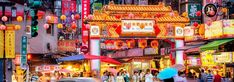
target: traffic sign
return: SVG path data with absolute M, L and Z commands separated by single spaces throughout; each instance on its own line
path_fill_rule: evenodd
M 27 37 L 26 36 L 22 36 L 21 43 L 21 65 L 20 65 L 22 69 L 27 69 Z

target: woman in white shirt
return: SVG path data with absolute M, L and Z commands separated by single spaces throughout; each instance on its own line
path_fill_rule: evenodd
M 122 72 L 119 72 L 117 73 L 116 82 L 125 82 L 124 79 L 123 74 L 122 76 Z
M 133 82 L 141 82 L 139 80 L 139 76 L 137 72 L 134 72 L 134 73 L 132 77 Z
M 145 82 L 153 82 L 153 75 L 151 73 L 149 69 L 148 68 L 145 76 Z

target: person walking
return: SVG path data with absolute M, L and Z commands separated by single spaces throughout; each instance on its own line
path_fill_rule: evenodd
M 135 71 L 132 77 L 133 82 L 139 82 L 139 79 L 138 72 Z
M 221 82 L 222 77 L 219 75 L 218 70 L 217 73 L 214 77 L 214 82 Z
M 125 82 L 124 79 L 123 74 L 122 76 L 122 72 L 119 72 L 117 73 L 116 82 Z
M 108 82 L 108 77 L 107 72 L 104 72 L 102 77 L 101 78 L 102 82 Z
M 178 72 L 180 73 L 172 78 L 174 78 L 174 82 L 187 82 L 186 76 L 185 76 L 184 72 Z
M 198 82 L 205 82 L 206 81 L 206 77 L 207 75 L 202 68 L 200 75 L 199 73 L 199 75 Z
M 139 78 L 140 82 L 144 82 L 144 73 L 141 69 L 139 72 Z
M 211 72 L 211 70 L 208 70 L 208 73 L 206 77 L 206 82 L 213 82 L 214 78 Z
M 123 74 L 124 80 L 126 82 L 130 82 L 129 76 L 127 72 L 125 70 L 124 72 L 124 76 Z
M 109 75 L 109 81 L 107 82 L 115 82 L 115 78 L 114 74 L 110 72 Z
M 147 69 L 145 77 L 145 82 L 153 82 L 153 78 L 154 78 L 150 71 L 150 69 Z

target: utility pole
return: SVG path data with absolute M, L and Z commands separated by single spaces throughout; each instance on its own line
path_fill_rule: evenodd
M 3 82 L 6 82 L 6 60 L 5 47 L 5 30 L 3 30 L 4 37 L 3 44 L 4 48 L 3 46 L 4 49 L 3 54 Z M 5 7 L 7 6 L 11 6 L 15 5 L 15 3 L 9 2 L 0 2 L 0 6 L 2 7 L 2 16 L 5 16 Z M 2 24 L 5 25 L 5 23 L 6 22 L 2 21 Z

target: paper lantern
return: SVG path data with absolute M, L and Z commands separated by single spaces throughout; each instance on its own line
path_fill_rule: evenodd
M 63 24 L 59 23 L 57 26 L 57 28 L 61 29 L 62 27 L 63 29 Z
M 114 44 L 116 48 L 117 49 L 121 49 L 124 43 L 122 40 L 116 40 L 114 43 Z
M 119 15 L 115 15 L 116 20 L 117 19 L 120 19 L 122 17 Z
M 62 20 L 66 20 L 66 16 L 65 15 L 61 15 L 60 18 Z
M 158 48 L 159 43 L 158 42 L 157 40 L 153 40 L 152 42 L 151 40 L 151 47 L 154 48 Z
M 205 25 L 203 24 L 201 24 L 199 30 L 199 35 L 204 35 L 205 33 Z
M 3 16 L 2 19 L 2 21 L 6 22 L 8 20 L 7 16 Z
M 183 12 L 182 15 L 184 17 L 188 17 L 188 13 L 187 12 Z
M 135 46 L 135 40 L 133 39 L 125 41 L 127 42 L 128 49 L 129 48 L 134 48 Z
M 143 29 L 144 29 L 145 25 L 142 23 L 141 22 L 140 28 Z
M 143 48 L 147 47 L 147 40 L 145 39 L 140 39 L 138 42 L 139 47 L 145 49 Z
M 91 20 L 93 19 L 93 15 L 88 15 L 88 19 Z
M 15 27 L 15 30 L 17 30 L 21 29 L 21 26 L 19 25 L 15 25 L 14 29 Z
M 226 8 L 222 8 L 222 12 L 225 13 L 227 13 L 228 9 Z
M 45 24 L 42 26 L 46 29 L 48 29 L 49 28 L 49 24 Z
M 22 16 L 18 16 L 17 19 L 18 22 L 22 22 L 23 19 Z
M 133 18 L 134 16 L 135 15 L 131 13 L 127 16 L 130 18 Z
M 195 22 L 194 21 L 193 26 L 197 27 L 199 25 L 197 24 L 199 23 Z
M 80 19 L 80 15 L 79 14 L 75 14 L 75 18 L 76 20 Z
M 197 11 L 196 14 L 196 16 L 201 16 L 201 11 Z
M 5 25 L 1 25 L 0 28 L 1 30 L 5 30 L 6 28 L 6 26 Z
M 148 14 L 147 13 L 143 13 L 142 15 L 144 18 L 148 17 Z
M 71 26 L 72 29 L 76 29 L 77 27 L 76 23 L 72 23 Z
M 51 20 L 51 16 L 46 16 L 46 21 L 47 21 Z
M 90 27 L 90 24 L 87 24 L 85 25 L 86 29 L 90 29 L 91 25 Z

